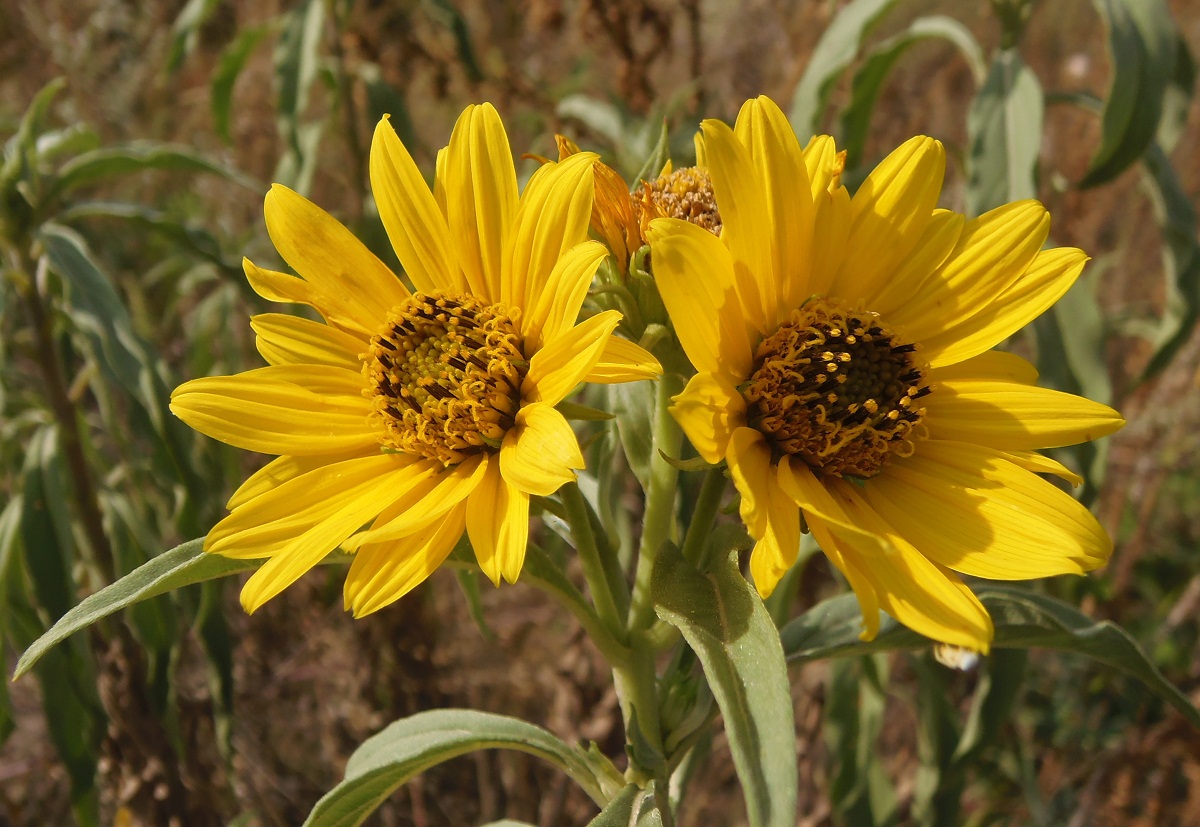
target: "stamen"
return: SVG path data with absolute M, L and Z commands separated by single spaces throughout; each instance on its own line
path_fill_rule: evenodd
M 923 382 L 928 368 L 914 359 L 915 345 L 897 340 L 873 313 L 843 308 L 836 300 L 821 297 L 809 301 L 757 347 L 752 375 L 742 389 L 750 425 L 762 432 L 777 453 L 799 456 L 817 473 L 843 477 L 868 478 L 878 474 L 891 457 L 911 455 L 914 440 L 924 438 L 923 408 L 914 402 L 931 392 Z
M 518 309 L 486 303 L 468 295 L 416 294 L 404 305 L 394 308 L 384 328 L 373 337 L 362 368 L 370 386 L 364 393 L 372 400 L 372 420 L 378 428 L 381 446 L 453 465 L 483 451 L 497 451 L 505 434 L 514 425 L 521 385 L 528 369 L 519 332 Z

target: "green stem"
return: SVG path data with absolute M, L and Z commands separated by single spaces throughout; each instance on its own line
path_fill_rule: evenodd
M 705 541 L 711 533 L 726 485 L 725 470 L 720 467 L 714 467 L 708 471 L 701 488 L 682 549 L 683 556 L 701 570 L 706 570 L 708 562 L 705 553 Z
M 624 637 L 624 627 L 610 588 L 606 571 L 592 527 L 586 503 L 577 483 L 571 483 L 560 488 L 560 495 L 570 523 L 577 551 L 580 557 L 588 587 L 601 622 L 617 636 Z
M 15 256 L 14 266 L 23 276 L 24 288 L 19 289 L 28 311 L 36 343 L 36 357 L 42 376 L 43 387 L 59 428 L 61 445 L 70 473 L 70 480 L 84 533 L 103 576 L 107 582 L 113 582 L 117 573 L 113 550 L 105 532 L 97 494 L 93 486 L 92 475 L 84 452 L 78 414 L 70 396 L 66 379 L 61 368 L 49 311 L 38 290 L 37 280 L 29 276 L 35 272 L 34 262 L 22 248 Z
M 682 390 L 682 377 L 677 374 L 669 373 L 662 376 L 657 386 L 652 443 L 650 482 L 643 521 L 643 528 L 629 616 L 628 628 L 633 631 L 647 628 L 654 620 L 650 581 L 655 561 L 661 545 L 669 539 L 674 524 L 678 474 L 678 469 L 664 459 L 663 455 L 677 460 L 682 444 L 682 432 L 668 410 L 671 398 Z

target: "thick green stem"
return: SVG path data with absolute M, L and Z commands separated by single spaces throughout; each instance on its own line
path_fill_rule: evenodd
M 82 444 L 77 412 L 69 394 L 68 386 L 60 366 L 50 315 L 34 280 L 28 276 L 34 271 L 33 261 L 21 250 L 18 267 L 24 275 L 25 287 L 19 290 L 28 311 L 36 342 L 36 357 L 41 371 L 44 389 L 59 428 L 62 449 L 69 469 L 74 496 L 83 530 L 104 578 L 109 582 L 115 579 L 117 572 L 112 548 L 103 526 L 103 519 Z
M 705 558 L 705 541 L 711 533 L 726 485 L 725 471 L 722 467 L 709 469 L 702 485 L 682 549 L 683 556 L 699 568 L 705 570 L 708 562 Z
M 587 506 L 582 493 L 576 483 L 571 483 L 560 488 L 560 495 L 570 523 L 577 551 L 583 566 L 585 578 L 600 620 L 618 637 L 624 638 L 624 626 L 609 584 L 604 563 L 592 527 Z
M 645 629 L 653 623 L 654 617 L 650 586 L 651 575 L 660 546 L 669 539 L 674 525 L 678 475 L 679 470 L 662 456 L 678 459 L 682 441 L 682 431 L 668 410 L 671 398 L 682 390 L 683 378 L 676 374 L 665 374 L 658 382 L 655 406 L 650 481 L 643 521 L 643 527 L 628 623 L 630 631 Z

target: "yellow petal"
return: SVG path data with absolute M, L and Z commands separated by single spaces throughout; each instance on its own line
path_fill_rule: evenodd
M 832 531 L 835 527 L 840 535 L 854 535 L 858 549 L 870 549 L 876 555 L 895 553 L 886 540 L 859 529 L 803 461 L 795 457 L 784 457 L 778 464 L 778 481 L 782 490 L 797 504 L 809 528 L 823 551 L 837 569 L 843 573 L 857 597 L 863 615 L 864 629 L 860 637 L 865 640 L 872 640 L 879 630 L 879 599 L 872 581 L 861 571 L 861 562 L 851 553 L 843 552 Z
M 1088 571 L 1103 564 L 1111 552 L 1111 542 L 1093 515 L 1080 503 L 1053 484 L 1005 460 L 999 452 L 957 442 L 930 440 L 921 443 L 915 456 L 893 463 L 885 473 L 864 485 L 864 495 L 873 508 L 903 536 L 929 558 L 956 571 L 987 578 L 1012 580 Z
M 762 334 L 768 333 L 768 319 L 774 318 L 779 306 L 778 284 L 782 275 L 775 272 L 771 252 L 770 226 L 763 188 L 748 153 L 728 126 L 717 120 L 709 119 L 702 122 L 707 163 L 723 226 L 721 240 L 729 250 L 733 263 L 734 287 L 740 296 L 746 319 Z
M 888 322 L 904 329 L 906 336 L 923 343 L 926 357 L 933 363 L 935 352 L 929 341 L 939 334 L 950 330 L 991 304 L 1020 279 L 1036 256 L 1047 236 L 1050 222 L 1048 213 L 1038 201 L 1027 200 L 999 207 L 967 223 L 964 227 L 956 249 L 930 278 L 890 315 Z M 985 351 L 997 342 L 992 342 L 974 352 Z
M 426 580 L 446 559 L 463 533 L 465 522 L 465 504 L 459 504 L 443 517 L 416 533 L 390 542 L 365 545 L 357 551 L 344 585 L 344 605 L 356 618 L 361 618 L 389 605 Z
M 257 378 L 241 376 L 203 378 L 188 382 L 173 391 L 170 409 L 188 425 L 206 435 L 243 449 L 270 454 L 298 456 L 350 452 L 377 444 L 376 435 L 368 424 L 369 402 L 360 395 L 323 396 L 294 384 Z
M 294 478 L 318 468 L 355 458 L 356 454 L 344 454 L 303 456 L 280 456 L 265 465 L 244 481 L 226 503 L 226 508 L 231 511 L 265 493 Z M 365 449 L 373 454 L 378 452 L 373 448 Z
M 366 350 L 366 341 L 343 332 L 333 326 L 286 314 L 268 313 L 251 317 L 251 326 L 256 334 L 256 347 L 265 360 L 271 365 L 294 364 L 314 364 L 334 366 L 357 371 L 361 365 L 358 355 Z
M 315 565 L 355 530 L 390 504 L 397 486 L 409 472 L 409 468 L 402 467 L 375 477 L 374 484 L 339 501 L 339 506 L 335 512 L 306 531 L 277 552 L 248 579 L 241 592 L 241 602 L 246 612 L 251 613 L 292 583 Z
M 518 202 L 516 174 L 508 138 L 498 114 L 490 103 L 467 106 L 459 118 L 452 133 L 446 157 L 445 179 L 446 207 L 450 236 L 456 248 L 458 261 L 472 294 L 492 302 L 513 303 L 501 293 L 501 267 Z
M 829 295 L 846 251 L 846 246 L 851 224 L 851 199 L 845 187 L 839 187 L 831 192 L 820 192 L 815 202 L 814 239 L 810 269 L 809 287 L 814 295 Z
M 1089 258 L 1076 248 L 1057 248 L 1040 252 L 1024 274 L 997 298 L 980 306 L 978 311 L 961 323 L 922 341 L 924 359 L 935 365 L 951 364 L 992 348 L 1039 316 L 1063 296 L 1078 277 Z
M 365 329 L 372 330 L 380 324 L 387 310 L 407 300 L 408 292 L 396 276 L 343 225 L 303 196 L 279 184 L 274 184 L 266 196 L 264 210 L 268 232 L 275 246 L 286 262 L 322 295 L 332 297 L 340 308 L 352 313 L 356 322 Z
M 810 296 L 809 273 L 815 214 L 804 157 L 792 127 L 779 107 L 766 96 L 745 102 L 738 116 L 734 130 L 739 141 L 747 150 L 763 193 L 767 222 L 766 226 L 774 285 L 771 289 L 763 288 L 762 295 L 774 304 L 775 312 L 766 319 L 768 326 L 777 326 L 789 312 Z
M 551 340 L 531 358 L 529 370 L 522 385 L 522 398 L 529 402 L 543 401 L 555 405 L 567 396 L 596 365 L 612 332 L 622 317 L 618 311 L 604 311 Z
M 584 468 L 584 461 L 576 436 L 567 420 L 548 403 L 533 403 L 522 407 L 517 414 L 515 426 L 505 435 L 500 454 L 501 474 L 507 483 L 519 490 L 531 495 L 548 496 L 563 485 L 576 479 L 575 470 Z
M 932 438 L 974 443 L 1008 451 L 1059 447 L 1095 439 L 1116 432 L 1125 422 L 1114 409 L 1082 397 L 1030 385 L 983 379 L 953 379 L 940 381 L 933 392 L 924 401 L 926 412 L 925 423 Z
M 561 283 L 555 280 L 569 274 L 558 266 L 561 258 L 570 250 L 586 240 L 593 202 L 595 154 L 580 153 L 558 163 L 547 163 L 535 172 L 522 195 L 509 248 L 505 252 L 504 279 L 505 301 L 527 308 L 546 307 L 547 297 L 543 293 L 556 291 Z M 547 316 L 542 315 L 538 320 L 545 324 Z
M 1082 476 L 1056 460 L 1032 451 L 1013 451 L 1000 454 L 1002 458 L 1026 470 L 1040 474 L 1049 474 L 1057 476 L 1075 486 L 1081 485 L 1085 480 Z
M 848 300 L 872 300 L 916 248 L 930 220 L 940 194 L 945 168 L 945 152 L 939 141 L 919 135 L 907 141 L 891 153 L 873 170 L 854 195 L 851 204 L 851 222 L 845 255 L 840 272 L 831 290 L 833 294 Z
M 243 259 L 243 268 L 250 286 L 261 296 L 270 301 L 285 303 L 300 303 L 316 309 L 331 325 L 357 338 L 368 338 L 375 333 L 384 320 L 383 312 L 376 311 L 378 316 L 368 322 L 363 308 L 348 304 L 344 297 L 327 290 L 328 284 L 315 284 L 285 273 L 259 268 L 247 259 Z
M 907 627 L 934 640 L 982 652 L 988 652 L 993 634 L 991 619 L 978 599 L 953 572 L 929 559 L 903 537 L 872 508 L 848 482 L 832 479 L 827 486 L 856 526 L 887 541 L 888 552 L 880 554 L 874 546 L 865 546 L 858 542 L 859 534 L 840 531 L 836 526 L 830 527 L 843 553 L 854 560 L 856 568 L 869 579 L 883 609 Z
M 839 152 L 833 138 L 827 135 L 813 135 L 803 151 L 811 193 L 814 204 L 818 202 L 822 194 L 829 194 L 841 186 L 840 179 L 845 163 L 845 151 Z
M 423 461 L 421 474 L 412 476 L 403 489 L 395 492 L 396 497 L 391 506 L 379 514 L 369 529 L 355 534 L 342 544 L 347 551 L 353 551 L 367 544 L 393 541 L 417 532 L 433 522 L 442 519 L 447 512 L 465 499 L 482 481 L 488 462 L 487 455 L 479 455 L 454 466 L 446 467 L 429 460 Z
M 584 382 L 606 384 L 655 379 L 662 375 L 662 367 L 658 360 L 648 351 L 635 343 L 611 335 L 599 360 L 588 375 L 584 378 Z
M 272 555 L 316 525 L 335 514 L 344 504 L 376 485 L 380 477 L 403 470 L 406 481 L 420 475 L 421 469 L 405 456 L 376 454 L 370 456 L 336 461 L 304 470 L 302 466 L 286 469 L 297 472 L 248 500 L 243 497 L 237 506 L 211 530 L 205 540 L 205 550 L 236 558 L 256 558 Z
M 498 586 L 501 578 L 510 583 L 516 582 L 522 566 L 528 539 L 529 496 L 507 483 L 502 476 L 499 463 L 490 463 L 481 485 L 466 499 L 466 528 L 482 572 Z
M 684 390 L 673 399 L 669 410 L 701 457 L 711 464 L 719 463 L 725 458 L 729 442 L 735 430 L 745 425 L 745 400 L 724 374 L 698 373 L 690 379 Z
M 966 221 L 964 215 L 947 210 L 935 210 L 914 248 L 895 268 L 894 272 L 886 276 L 874 294 L 875 298 L 869 303 L 872 310 L 884 318 L 888 318 L 917 292 L 945 261 L 957 245 Z
M 740 382 L 749 375 L 751 366 L 751 339 L 742 305 L 734 286 L 735 277 L 732 260 L 726 247 L 707 230 L 684 221 L 670 218 L 653 220 L 648 231 L 655 280 L 677 336 L 693 365 L 701 372 L 723 372 Z
M 464 292 L 467 285 L 460 272 L 445 215 L 412 158 L 385 116 L 376 127 L 371 146 L 369 162 L 371 185 L 381 220 L 405 272 L 419 291 L 428 292 L 441 288 Z
M 547 281 L 547 289 L 542 289 L 537 297 L 537 303 L 524 306 L 526 311 L 520 320 L 527 353 L 536 352 L 549 340 L 557 337 L 574 326 L 596 270 L 608 253 L 601 243 L 588 240 L 569 249 L 554 263 Z
M 1039 375 L 1037 369 L 1025 359 L 1013 353 L 997 350 L 989 350 L 978 355 L 954 364 L 931 369 L 926 379 L 933 385 L 945 381 L 964 379 L 985 379 L 1012 382 L 1029 385 L 1035 384 Z
M 743 427 L 735 430 L 729 443 L 728 458 L 730 474 L 741 496 L 740 515 L 752 537 L 758 541 L 752 553 L 751 568 L 759 594 L 765 597 L 773 591 L 779 580 L 795 562 L 798 554 L 800 537 L 799 510 L 796 504 L 780 486 L 769 448 L 759 431 Z

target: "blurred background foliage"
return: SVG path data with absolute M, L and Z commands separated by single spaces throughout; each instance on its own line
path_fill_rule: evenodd
M 340 217 L 394 264 L 368 193 L 365 162 L 372 126 L 385 113 L 426 170 L 466 102 L 492 100 L 503 114 L 515 148 L 553 157 L 556 131 L 599 151 L 628 178 L 644 165 L 667 119 L 674 158 L 687 162 L 700 117 L 732 119 L 744 98 L 766 92 L 788 109 L 799 135 L 831 130 L 848 151 L 847 179 L 852 185 L 891 148 L 917 132 L 942 139 L 950 159 L 943 206 L 975 214 L 1002 202 L 1036 195 L 1051 209 L 1053 243 L 1083 247 L 1094 259 L 1077 288 L 1010 346 L 1036 359 L 1045 383 L 1115 404 L 1130 424 L 1108 442 L 1062 456 L 1088 479 L 1081 491 L 1116 537 L 1116 553 L 1104 573 L 1039 585 L 1096 618 L 1119 621 L 1193 702 L 1200 700 L 1200 396 L 1200 261 L 1195 214 L 1200 182 L 1200 116 L 1193 94 L 1200 8 L 1194 0 L 735 2 L 640 0 L 307 0 L 297 3 L 218 0 L 0 0 L 0 228 L 4 255 L 0 310 L 0 641 L 6 665 L 82 596 L 209 527 L 255 460 L 190 432 L 166 413 L 165 396 L 181 380 L 258 366 L 247 316 L 267 309 L 242 279 L 240 257 L 276 261 L 260 216 L 266 183 L 284 181 Z M 214 581 L 144 603 L 51 651 L 26 679 L 0 688 L 0 824 L 295 825 L 336 781 L 349 751 L 387 720 L 450 704 L 516 715 L 619 755 L 624 739 L 608 673 L 576 624 L 529 588 L 483 589 L 445 573 L 387 611 L 356 622 L 341 612 L 340 575 L 317 571 L 249 619 L 238 609 L 234 582 Z M 1200 739 L 1186 721 L 1143 686 L 1091 661 L 1052 653 L 999 650 L 975 672 L 950 673 L 922 654 L 881 654 L 811 664 L 794 671 L 802 824 L 1200 824 Z M 584 824 L 595 810 L 563 777 L 517 753 L 481 753 L 435 768 L 402 790 L 373 824 L 458 825 L 510 817 L 541 825 Z M 692 824 L 739 821 L 742 804 L 728 752 L 717 743 L 689 766 Z M 820 554 L 808 556 L 770 604 L 780 622 L 841 589 Z

